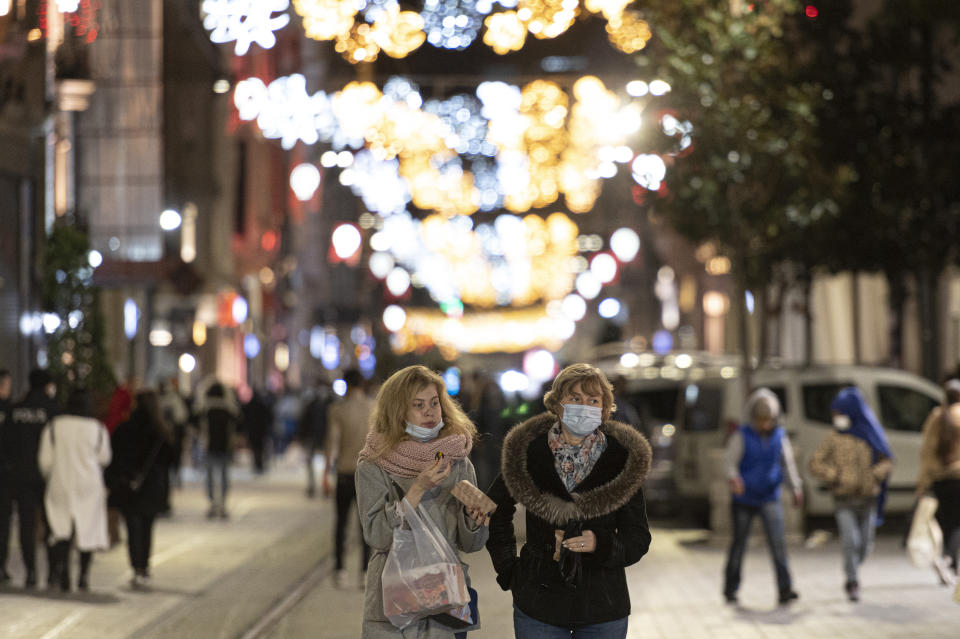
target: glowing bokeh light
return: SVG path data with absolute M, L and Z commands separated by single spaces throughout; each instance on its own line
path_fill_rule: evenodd
M 624 227 L 616 230 L 611 236 L 609 244 L 611 249 L 619 260 L 624 263 L 632 261 L 636 256 L 639 251 L 641 242 L 638 234 L 632 229 Z
M 294 168 L 291 172 L 290 179 L 290 185 L 297 199 L 304 202 L 309 200 L 313 197 L 320 185 L 321 181 L 321 175 L 319 169 L 311 163 L 301 163 Z
M 602 318 L 611 319 L 619 315 L 622 306 L 620 301 L 615 298 L 607 298 L 602 300 L 598 306 L 598 313 Z
M 407 318 L 406 313 L 399 305 L 390 305 L 385 308 L 382 318 L 384 325 L 389 331 L 394 332 L 401 330 L 404 326 Z
M 362 243 L 362 235 L 358 227 L 353 224 L 348 223 L 344 223 L 337 226 L 333 231 L 331 235 L 331 242 L 336 256 L 342 260 L 346 260 L 352 257 L 360 250 Z

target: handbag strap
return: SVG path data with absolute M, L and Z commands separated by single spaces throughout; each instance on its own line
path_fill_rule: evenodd
M 156 444 L 155 444 L 146 460 L 146 462 L 139 473 L 135 476 L 134 481 L 138 484 L 142 483 L 146 476 L 152 468 L 155 462 L 163 443 L 162 437 L 157 437 Z

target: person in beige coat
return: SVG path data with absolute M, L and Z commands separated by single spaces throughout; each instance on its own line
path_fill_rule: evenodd
M 75 537 L 80 554 L 80 571 L 78 588 L 86 591 L 89 587 L 89 570 L 93 551 L 109 549 L 107 525 L 106 491 L 103 478 L 103 469 L 109 464 L 112 454 L 109 434 L 104 425 L 92 417 L 92 399 L 86 391 L 76 390 L 69 397 L 64 414 L 53 419 L 42 432 L 37 464 L 46 480 L 45 507 L 50 531 L 52 554 L 51 588 L 57 585 L 64 591 L 70 590 L 70 574 L 68 564 L 71 539 Z
M 960 380 L 952 379 L 945 383 L 945 405 L 934 408 L 923 425 L 922 436 L 920 473 L 917 482 L 917 498 L 931 490 L 938 500 L 936 518 L 943 534 L 944 544 L 943 551 L 945 561 L 939 559 L 935 566 L 942 583 L 948 585 L 956 582 L 960 549 Z
M 336 477 L 335 492 L 336 515 L 335 534 L 335 572 L 336 585 L 341 588 L 346 586 L 347 575 L 343 562 L 345 535 L 351 508 L 356 502 L 356 491 L 355 474 L 360 452 L 365 442 L 375 401 L 365 393 L 364 380 L 358 369 L 350 369 L 345 372 L 343 378 L 347 385 L 346 398 L 331 405 L 328 410 L 325 456 L 327 461 L 327 469 L 335 470 Z M 365 577 L 370 551 L 369 546 L 361 540 L 362 548 L 362 571 Z M 324 477 L 323 485 L 325 495 L 329 496 L 329 481 Z
M 412 507 L 422 506 L 453 549 L 469 553 L 481 550 L 489 536 L 489 517 L 479 509 L 468 509 L 451 495 L 452 487 L 464 478 L 475 484 L 476 474 L 468 456 L 477 433 L 476 428 L 446 391 L 442 378 L 430 369 L 419 365 L 405 368 L 393 374 L 380 389 L 365 446 L 360 453 L 356 474 L 357 496 L 364 538 L 373 551 L 368 567 L 362 627 L 362 639 L 453 639 L 455 631 L 432 618 L 420 619 L 401 629 L 394 626 L 385 616 L 382 589 L 382 574 L 393 540 L 393 531 L 404 523 L 398 515 L 399 500 L 404 500 Z M 467 563 L 460 561 L 468 588 L 470 583 Z

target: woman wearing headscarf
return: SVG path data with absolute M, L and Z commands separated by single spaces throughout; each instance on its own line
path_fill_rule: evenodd
M 444 538 L 454 551 L 475 552 L 482 549 L 489 533 L 487 515 L 479 509 L 467 508 L 451 494 L 451 489 L 464 478 L 474 484 L 477 476 L 468 457 L 477 433 L 473 424 L 449 395 L 441 377 L 426 367 L 417 365 L 399 370 L 389 377 L 378 393 L 365 446 L 360 452 L 356 473 L 356 493 L 364 539 L 372 551 L 366 574 L 366 588 L 361 636 L 365 639 L 452 639 L 460 634 L 432 617 L 416 620 L 401 630 L 393 625 L 385 614 L 382 587 L 382 576 L 393 541 L 394 530 L 404 524 L 397 510 L 403 500 L 414 508 L 421 507 L 440 530 Z M 466 586 L 470 585 L 468 565 L 461 561 Z
M 788 565 L 783 508 L 780 499 L 781 485 L 786 477 L 791 487 L 795 505 L 801 505 L 803 497 L 801 480 L 797 471 L 791 446 L 785 429 L 779 422 L 781 411 L 780 403 L 775 393 L 766 388 L 759 388 L 748 397 L 745 407 L 747 421 L 730 435 L 724 454 L 727 479 L 732 494 L 731 513 L 733 531 L 725 569 L 724 594 L 727 603 L 736 603 L 738 590 L 741 582 L 741 568 L 753 520 L 757 515 L 761 519 L 773 562 L 780 604 L 789 604 L 799 597 L 793 589 Z
M 111 461 L 111 446 L 110 437 L 104 425 L 93 417 L 93 403 L 88 391 L 76 390 L 70 394 L 63 414 L 51 420 L 42 433 L 38 457 L 39 467 L 47 481 L 45 504 L 51 539 L 51 581 L 47 587 L 59 586 L 62 591 L 70 591 L 69 559 L 71 539 L 75 538 L 80 554 L 80 571 L 78 586 L 80 590 L 89 590 L 89 571 L 93 551 L 109 549 L 107 526 L 107 498 L 102 469 Z
M 936 519 L 943 533 L 944 545 L 943 550 L 946 561 L 939 560 L 934 564 L 942 583 L 947 584 L 956 582 L 960 549 L 960 379 L 951 379 L 945 383 L 945 405 L 935 407 L 924 423 L 921 450 L 921 468 L 917 483 L 917 498 L 931 490 L 938 500 Z
M 488 492 L 498 506 L 491 519 L 488 547 L 500 586 L 513 594 L 515 636 L 519 639 L 546 637 L 601 637 L 613 639 L 626 637 L 630 604 L 625 568 L 639 561 L 649 548 L 651 537 L 647 520 L 642 484 L 650 469 L 651 451 L 648 441 L 632 427 L 609 419 L 615 409 L 612 386 L 602 371 L 584 363 L 568 366 L 555 378 L 543 401 L 548 411 L 514 426 L 504 439 L 500 472 Z M 518 556 L 513 521 L 517 503 L 526 508 L 526 540 Z
M 809 466 L 812 474 L 826 482 L 833 495 L 836 520 L 841 539 L 844 572 L 846 579 L 844 588 L 851 602 L 860 599 L 858 568 L 872 549 L 875 531 L 882 508 L 886 483 L 893 466 L 893 456 L 884 431 L 858 389 L 850 387 L 841 390 L 831 404 L 834 429 L 818 446 L 811 458 Z

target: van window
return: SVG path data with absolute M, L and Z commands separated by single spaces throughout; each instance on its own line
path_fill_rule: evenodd
M 691 384 L 684 389 L 684 427 L 687 432 L 695 432 L 714 431 L 718 429 L 720 424 L 723 390 L 722 386 L 707 386 Z
M 833 400 L 839 391 L 855 384 L 838 382 L 836 383 L 803 385 L 802 395 L 805 419 L 832 425 L 832 413 L 830 407 Z
M 920 432 L 926 418 L 934 407 L 940 404 L 937 400 L 917 391 L 907 388 L 895 386 L 878 385 L 877 389 L 882 425 L 889 430 Z

